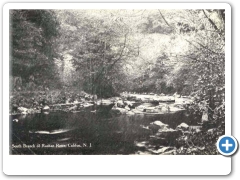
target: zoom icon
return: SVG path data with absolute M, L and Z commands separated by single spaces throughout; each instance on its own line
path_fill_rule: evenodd
M 225 156 L 230 156 L 234 154 L 238 148 L 238 143 L 236 139 L 232 136 L 222 135 L 224 136 L 219 137 L 218 141 L 217 142 L 217 148 L 220 153 Z

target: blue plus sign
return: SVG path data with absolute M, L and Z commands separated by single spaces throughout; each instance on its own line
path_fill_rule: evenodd
M 218 146 L 219 144 L 219 148 L 222 152 L 228 154 L 226 153 L 230 153 L 234 151 L 235 149 L 235 145 L 236 147 L 235 141 L 230 137 L 225 137 L 220 140 Z

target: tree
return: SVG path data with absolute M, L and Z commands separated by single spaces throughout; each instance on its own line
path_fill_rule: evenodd
M 56 82 L 57 75 L 54 66 L 55 66 L 54 59 L 58 55 L 54 47 L 55 39 L 58 35 L 58 27 L 59 25 L 54 12 L 50 10 L 11 10 L 10 13 L 10 62 L 11 66 L 10 73 L 11 76 L 17 76 L 22 78 L 25 83 L 30 81 L 34 81 L 37 85 L 41 85 L 46 84 L 50 85 L 49 81 L 54 77 Z
M 120 83 L 119 78 L 120 74 L 124 76 L 122 70 L 123 62 L 135 55 L 135 48 L 129 42 L 129 34 L 131 33 L 128 27 L 123 23 L 121 18 L 112 17 L 110 13 L 106 19 L 93 16 L 93 14 L 88 14 L 88 12 L 82 11 L 60 11 L 60 18 L 62 21 L 62 38 L 60 38 L 61 44 L 65 44 L 61 48 L 65 50 L 65 53 L 71 54 L 73 64 L 75 68 L 79 73 L 79 84 L 84 87 L 82 89 L 93 94 L 95 93 L 101 96 L 106 96 L 113 95 L 119 91 L 117 83 Z M 71 43 L 67 43 L 69 39 L 71 39 Z

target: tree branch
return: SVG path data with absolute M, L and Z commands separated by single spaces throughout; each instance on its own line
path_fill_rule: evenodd
M 161 16 L 164 21 L 169 27 L 174 28 L 170 25 L 169 24 L 164 17 L 159 9 L 158 10 Z
M 218 53 L 217 53 L 214 51 L 210 49 L 206 46 L 205 46 L 202 44 L 198 42 L 194 41 L 195 42 L 203 48 L 215 54 L 220 54 Z
M 178 55 L 178 56 L 188 58 L 195 61 L 200 62 L 205 62 L 213 65 L 217 65 L 209 61 L 205 60 L 199 60 L 195 57 L 192 57 L 188 55 Z M 170 56 L 168 57 L 172 57 L 177 58 L 177 56 Z
M 208 17 L 204 10 L 202 10 L 205 16 L 208 20 L 210 23 L 219 34 L 220 35 L 222 36 L 222 33 L 221 32 L 216 25 L 212 20 L 212 19 L 209 18 L 211 17 Z
M 95 80 L 96 83 L 97 81 L 100 77 L 102 77 L 103 74 L 105 69 L 108 71 L 110 69 L 122 58 L 123 53 L 126 46 L 126 41 L 128 33 L 126 33 L 125 36 L 123 48 L 122 48 L 118 58 L 110 65 L 109 66 L 105 68 L 103 67 L 99 75 L 98 76 Z
M 116 59 L 113 63 L 112 65 L 111 63 L 111 65 L 107 67 L 107 70 L 111 68 L 113 67 L 111 66 L 114 66 L 121 58 L 123 54 L 124 50 L 126 46 L 126 43 L 127 35 L 129 33 L 125 34 L 124 44 L 118 59 Z

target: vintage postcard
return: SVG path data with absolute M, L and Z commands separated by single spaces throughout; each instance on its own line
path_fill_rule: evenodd
M 9 159 L 25 159 L 29 154 L 33 159 L 50 158 L 60 158 L 56 163 L 62 159 L 75 158 L 85 162 L 91 159 L 100 159 L 107 162 L 112 162 L 123 157 L 136 159 L 133 163 L 137 164 L 143 158 L 145 162 L 156 160 L 160 162 L 177 159 L 201 159 L 208 158 L 213 160 L 205 167 L 200 167 L 208 173 L 207 167 L 220 162 L 226 162 L 226 167 L 231 164 L 231 158 L 225 158 L 219 153 L 216 144 L 219 137 L 230 133 L 231 116 L 231 54 L 231 10 L 229 4 L 163 4 L 159 3 L 133 4 L 99 4 L 95 3 L 69 4 L 24 4 L 9 4 L 5 6 L 4 20 L 7 27 L 4 36 L 10 37 L 4 41 L 10 46 L 5 47 L 4 66 L 6 80 L 8 88 L 4 98 L 9 106 L 5 108 L 5 118 L 4 135 L 8 135 L 5 151 Z M 215 174 L 229 174 L 229 168 L 221 172 L 221 168 L 210 173 Z M 131 174 L 142 174 L 140 168 Z M 180 170 L 176 170 L 176 174 L 181 174 Z M 156 172 L 156 174 L 165 174 L 165 172 Z M 78 174 L 89 174 L 85 171 Z M 85 156 L 87 155 L 102 155 L 100 156 Z M 191 173 L 198 174 L 196 170 Z M 117 174 L 117 170 L 112 174 Z

